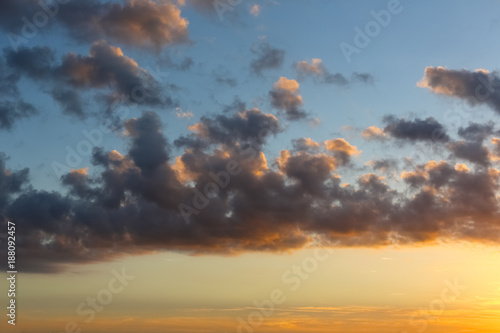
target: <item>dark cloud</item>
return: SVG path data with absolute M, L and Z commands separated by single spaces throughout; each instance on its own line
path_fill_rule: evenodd
M 252 109 L 239 112 L 231 115 L 221 114 L 214 117 L 202 117 L 198 123 L 190 127 L 193 132 L 192 138 L 182 137 L 174 142 L 178 146 L 183 146 L 192 147 L 192 145 L 200 145 L 199 140 L 205 143 L 218 144 L 223 144 L 233 146 L 237 143 L 242 144 L 242 143 L 260 146 L 264 144 L 267 138 L 278 133 L 282 130 L 276 117 L 270 114 L 266 114 L 257 109 Z
M 384 129 L 384 133 L 390 134 L 393 138 L 410 141 L 425 141 L 446 142 L 450 139 L 446 132 L 445 127 L 433 118 L 427 118 L 423 120 L 418 118 L 414 120 L 399 119 L 394 116 L 390 115 L 384 117 L 384 121 L 387 125 Z
M 426 88 L 437 94 L 445 95 L 460 98 L 472 105 L 486 104 L 496 111 L 500 113 L 500 79 L 497 72 L 490 72 L 483 70 L 470 71 L 466 70 L 452 70 L 442 67 L 426 67 L 424 77 L 418 84 L 419 87 Z
M 4 50 L 6 62 L 12 72 L 19 77 L 24 76 L 39 82 L 42 86 L 61 106 L 64 113 L 83 118 L 90 113 L 83 109 L 81 93 L 88 91 L 104 91 L 106 96 L 96 96 L 96 101 L 106 100 L 108 105 L 119 102 L 152 106 L 171 106 L 175 104 L 169 95 L 164 93 L 164 88 L 151 74 L 141 67 L 132 59 L 124 55 L 120 48 L 110 46 L 106 41 L 98 41 L 92 44 L 88 57 L 71 53 L 65 54 L 60 62 L 56 61 L 52 50 L 46 47 L 21 48 L 16 52 L 9 49 Z M 51 89 L 46 87 L 52 85 Z
M 463 159 L 479 165 L 486 166 L 490 164 L 489 152 L 487 148 L 483 146 L 481 141 L 455 141 L 457 142 L 452 142 L 447 145 L 448 148 L 453 154 L 456 158 Z
M 13 32 L 18 29 L 21 29 L 24 23 L 22 19 L 23 16 L 27 16 L 31 18 L 35 11 L 41 9 L 39 8 L 36 0 L 5 0 L 0 2 L 0 27 L 9 32 Z
M 294 141 L 295 151 L 283 150 L 273 163 L 268 163 L 262 147 L 271 134 L 279 132 L 278 120 L 257 110 L 248 110 L 232 115 L 224 114 L 204 118 L 194 127 L 192 137 L 208 143 L 204 146 L 187 146 L 179 156 L 174 158 L 157 114 L 145 111 L 140 118 L 125 121 L 126 134 L 130 141 L 129 151 L 123 154 L 98 148 L 93 153 L 94 171 L 91 177 L 85 169 L 74 170 L 62 177 L 60 181 L 69 189 L 66 194 L 32 189 L 28 184 L 28 170 L 12 171 L 6 169 L 4 156 L 0 160 L 0 211 L 4 224 L 7 219 L 16 221 L 19 235 L 18 258 L 25 271 L 49 272 L 64 269 L 67 264 L 103 261 L 126 255 L 162 250 L 173 250 L 199 254 L 208 253 L 236 254 L 245 251 L 285 251 L 303 247 L 316 241 L 328 246 L 376 246 L 432 242 L 440 239 L 496 242 L 500 239 L 498 194 L 500 171 L 483 167 L 471 170 L 464 166 L 432 161 L 402 173 L 403 183 L 392 189 L 383 177 L 371 173 L 359 175 L 352 184 L 345 184 L 340 173 L 351 168 L 343 168 L 351 157 L 360 153 L 357 148 L 342 138 L 324 141 L 317 149 L 300 149 L 317 145 L 306 139 Z M 372 164 L 375 169 L 392 167 L 393 163 L 383 160 Z M 260 127 L 271 128 L 259 137 Z
M 64 114 L 70 115 L 74 115 L 80 118 L 85 118 L 85 113 L 80 96 L 77 91 L 72 89 L 68 89 L 61 87 L 56 87 L 51 91 L 51 95 L 53 99 L 61 105 Z
M 7 157 L 2 153 L 0 153 L 0 209 L 2 209 L 2 213 L 4 213 L 3 209 L 7 206 L 8 200 L 11 195 L 19 193 L 28 182 L 29 170 L 28 168 L 13 172 L 8 170 L 6 166 Z
M 13 102 L 9 101 L 0 101 L 0 129 L 11 129 L 17 121 L 24 118 L 28 118 L 33 115 L 37 113 L 37 111 L 34 106 L 21 100 Z
M 252 60 L 250 65 L 252 72 L 253 72 L 259 75 L 265 70 L 276 69 L 280 68 L 284 64 L 284 59 L 285 51 L 281 49 L 273 48 L 269 43 L 265 42 L 259 44 L 252 47 L 251 52 L 257 57 L 253 60 Z
M 131 99 L 142 104 L 151 105 L 161 105 L 167 103 L 160 95 L 158 89 L 158 84 L 152 75 L 140 67 L 134 60 L 123 55 L 121 49 L 111 46 L 102 40 L 93 44 L 90 51 L 89 56 L 81 56 L 70 53 L 64 56 L 62 63 L 55 71 L 56 77 L 66 81 L 66 82 L 75 87 L 90 88 L 104 88 L 108 86 L 114 87 L 116 92 L 122 95 L 136 97 Z
M 162 133 L 162 127 L 159 116 L 156 113 L 148 112 L 138 119 L 131 119 L 125 122 L 125 127 L 127 132 L 133 139 L 133 143 L 129 153 L 135 165 L 139 167 L 144 172 L 149 173 L 156 169 L 161 165 L 166 163 L 168 159 L 167 142 Z
M 482 124 L 476 123 L 471 123 L 466 127 L 460 127 L 458 131 L 458 135 L 465 139 L 469 141 L 474 141 L 481 142 L 491 135 L 500 133 L 494 129 L 495 125 L 491 120 L 487 123 Z
M 10 49 L 5 49 L 4 52 L 7 65 L 17 70 L 22 74 L 34 79 L 42 80 L 52 78 L 53 74 L 55 57 L 53 51 L 48 47 L 36 46 L 32 48 L 22 48 L 16 52 Z
M 3 59 L 0 59 L 0 129 L 5 129 L 9 130 L 13 128 L 16 122 L 22 119 L 30 117 L 38 113 L 37 109 L 31 104 L 25 101 L 21 95 L 18 88 L 18 82 L 21 76 L 18 72 L 14 71 L 5 63 Z

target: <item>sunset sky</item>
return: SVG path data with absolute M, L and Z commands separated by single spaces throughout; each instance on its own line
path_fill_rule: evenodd
M 212 0 L 1 0 L 0 7 L 0 243 L 3 310 L 9 304 L 7 276 L 7 221 L 15 222 L 17 263 L 16 326 L 8 324 L 4 310 L 0 327 L 1 332 L 45 333 L 78 332 L 224 333 L 235 332 L 397 333 L 498 332 L 500 328 L 500 130 L 500 42 L 500 5 L 499 1 L 426 0 L 336 1 Z

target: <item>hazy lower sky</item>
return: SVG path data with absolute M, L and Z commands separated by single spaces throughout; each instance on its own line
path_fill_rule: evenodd
M 457 332 L 497 332 L 500 325 L 500 202 L 500 95 L 496 37 L 500 32 L 500 4 L 496 1 L 397 1 L 96 0 L 4 0 L 0 2 L 0 211 L 0 252 L 7 258 L 7 220 L 16 224 L 16 326 L 10 325 L 2 312 L 1 332 L 273 332 L 434 333 Z M 2 304 L 9 305 L 8 286 L 2 287 Z M 5 274 L 8 262 L 3 258 L 0 266 Z

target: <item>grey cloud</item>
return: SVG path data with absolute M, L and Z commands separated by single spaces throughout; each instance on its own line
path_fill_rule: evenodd
M 254 46 L 250 51 L 257 57 L 252 60 L 250 66 L 253 73 L 260 75 L 265 70 L 278 69 L 283 65 L 284 61 L 285 51 L 281 49 L 273 48 L 269 43 L 265 42 Z
M 388 125 L 384 128 L 384 132 L 389 134 L 393 137 L 397 139 L 412 141 L 427 141 L 446 142 L 450 139 L 443 125 L 441 124 L 433 118 L 427 118 L 423 120 L 418 118 L 413 120 L 399 119 L 394 116 L 390 115 L 384 117 L 384 122 Z

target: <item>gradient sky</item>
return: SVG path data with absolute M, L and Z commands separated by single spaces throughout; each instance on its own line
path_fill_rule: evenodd
M 500 325 L 500 164 L 500 84 L 496 40 L 500 32 L 500 4 L 496 1 L 343 1 L 109 0 L 73 1 L 57 5 L 57 13 L 49 17 L 36 0 L 5 0 L 0 3 L 0 143 L 0 218 L 4 237 L 7 220 L 17 224 L 18 316 L 15 328 L 1 320 L 1 332 L 139 332 L 407 332 L 497 332 Z M 104 291 L 123 269 L 133 277 L 89 323 L 86 301 Z M 232 161 L 241 169 L 200 208 L 193 201 L 220 172 L 226 173 Z M 260 307 L 278 289 L 282 300 L 267 317 Z M 379 28 L 366 45 L 359 46 L 359 30 L 369 29 L 370 24 Z M 358 50 L 347 58 L 342 50 L 347 43 Z M 381 27 L 373 15 L 391 15 Z M 48 19 L 30 32 L 35 17 Z M 254 314 L 263 317 L 262 323 L 249 325 Z M 2 259 L 6 251 L 5 238 L 0 238 Z M 9 302 L 2 288 L 2 304 Z M 146 88 L 147 96 L 135 95 Z

